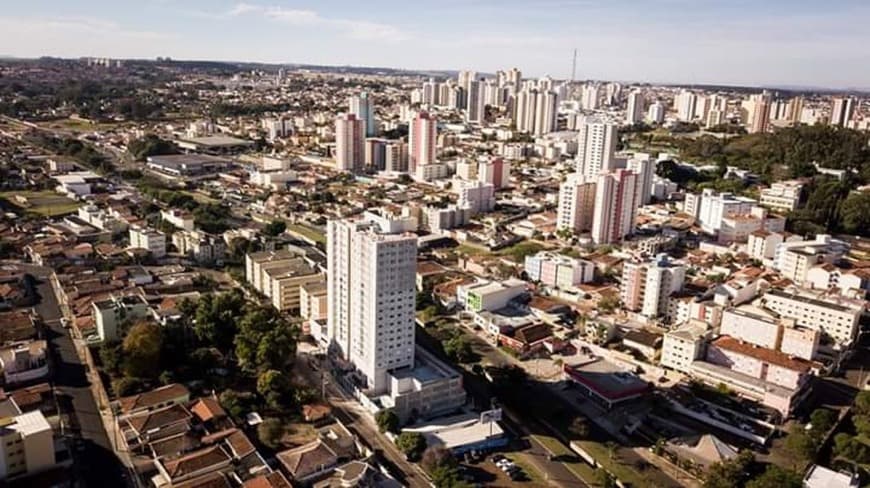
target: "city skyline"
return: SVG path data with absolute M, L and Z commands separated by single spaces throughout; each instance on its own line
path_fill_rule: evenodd
M 393 0 L 358 5 L 344 0 L 317 2 L 287 1 L 221 2 L 149 0 L 133 11 L 127 6 L 96 0 L 69 5 L 53 0 L 9 5 L 0 16 L 0 43 L 6 46 L 0 54 L 19 57 L 57 56 L 74 58 L 82 56 L 191 59 L 295 64 L 371 66 L 413 70 L 446 70 L 475 69 L 484 73 L 518 65 L 527 77 L 549 75 L 561 79 L 570 78 L 573 49 L 579 49 L 577 78 L 637 81 L 654 83 L 821 87 L 835 89 L 870 89 L 870 55 L 861 46 L 868 36 L 862 25 L 870 12 L 870 7 L 851 0 L 822 5 L 806 1 L 784 3 L 776 1 L 758 5 L 743 0 L 730 2 L 673 0 L 600 2 L 581 0 L 549 0 L 528 5 L 514 0 L 496 3 L 485 0 L 469 2 L 449 1 L 420 6 L 411 14 Z

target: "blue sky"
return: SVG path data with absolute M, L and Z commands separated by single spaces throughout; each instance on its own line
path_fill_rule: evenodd
M 690 83 L 765 84 L 870 88 L 870 2 L 863 0 L 457 0 L 414 1 L 382 0 L 245 0 L 0 0 L 0 54 L 20 56 L 90 56 L 238 60 L 433 69 L 475 69 L 488 72 L 517 65 L 528 76 L 550 75 L 560 79 L 570 76 L 572 50 L 579 49 L 578 78 Z

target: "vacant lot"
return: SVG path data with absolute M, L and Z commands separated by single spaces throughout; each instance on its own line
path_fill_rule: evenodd
M 11 192 L 0 192 L 0 200 L 3 200 L 14 211 L 36 214 L 41 216 L 50 217 L 68 214 L 75 212 L 81 204 L 69 198 L 57 194 L 51 191 L 15 191 Z

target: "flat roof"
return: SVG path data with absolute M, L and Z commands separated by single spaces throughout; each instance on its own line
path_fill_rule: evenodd
M 591 362 L 576 366 L 565 366 L 564 371 L 570 378 L 586 387 L 601 397 L 611 401 L 626 399 L 642 394 L 651 388 L 650 384 L 633 373 L 624 371 L 615 365 L 601 358 L 600 358 Z
M 238 138 L 230 136 L 216 135 L 208 136 L 189 138 L 179 139 L 179 142 L 184 142 L 206 147 L 222 147 L 245 146 L 250 146 L 255 145 L 253 141 Z

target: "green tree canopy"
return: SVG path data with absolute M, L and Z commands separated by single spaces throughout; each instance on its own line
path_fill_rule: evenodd
M 792 470 L 788 470 L 775 465 L 768 465 L 765 471 L 759 476 L 746 484 L 746 488 L 801 488 L 803 484 L 802 476 Z
M 395 412 L 391 409 L 384 409 L 377 412 L 375 416 L 376 422 L 379 428 L 380 432 L 384 433 L 387 432 L 391 432 L 395 433 L 398 432 L 399 424 L 399 419 Z
M 285 371 L 291 367 L 295 359 L 296 345 L 298 338 L 298 328 L 290 323 L 276 310 L 270 306 L 261 306 L 252 308 L 238 321 L 238 332 L 235 337 L 235 351 L 241 367 L 249 372 L 262 371 L 271 369 Z
M 427 443 L 424 436 L 417 432 L 402 432 L 396 439 L 396 445 L 405 455 L 409 460 L 416 461 L 421 457 L 427 446 Z
M 132 326 L 124 339 L 122 348 L 124 353 L 124 372 L 128 377 L 149 378 L 154 378 L 159 374 L 160 356 L 162 341 L 162 332 L 160 326 L 150 322 L 140 322 Z

